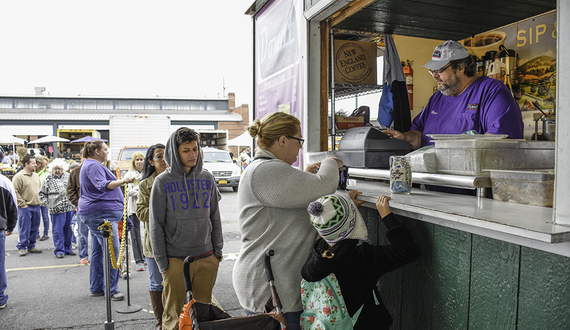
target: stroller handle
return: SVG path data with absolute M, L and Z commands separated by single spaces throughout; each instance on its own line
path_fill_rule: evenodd
M 265 254 L 265 265 L 266 275 L 269 282 L 274 281 L 274 278 L 271 266 L 270 258 L 274 255 L 274 250 L 268 250 Z
M 194 262 L 194 258 L 193 256 L 189 256 L 185 258 L 183 265 L 183 269 L 185 288 L 187 293 L 192 292 L 192 284 L 190 278 L 190 273 L 189 269 L 190 263 Z
M 265 268 L 268 281 L 270 285 L 270 289 L 272 294 L 272 301 L 273 307 L 275 307 L 278 312 L 281 313 L 281 311 L 282 305 L 274 283 L 274 278 L 271 266 L 271 257 L 275 254 L 273 250 L 268 250 L 265 254 Z

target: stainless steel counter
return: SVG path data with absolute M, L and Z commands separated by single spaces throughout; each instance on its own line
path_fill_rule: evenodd
M 553 208 L 524 205 L 468 196 L 420 190 L 414 188 L 411 195 L 391 195 L 388 184 L 357 179 L 351 177 L 348 188 L 364 192 L 357 198 L 367 202 L 363 206 L 374 208 L 377 197 L 381 195 L 391 196 L 390 206 L 396 214 L 488 237 L 545 251 L 570 257 L 570 227 L 553 223 Z

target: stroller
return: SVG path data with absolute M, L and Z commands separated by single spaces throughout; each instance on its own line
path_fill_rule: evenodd
M 281 311 L 281 303 L 274 285 L 274 280 L 270 262 L 270 258 L 274 255 L 274 250 L 270 250 L 265 253 L 265 267 L 268 280 L 271 290 L 271 296 L 265 307 L 265 313 L 241 317 L 232 317 L 215 305 L 198 302 L 193 299 L 189 267 L 194 260 L 193 256 L 188 256 L 184 261 L 184 275 L 185 287 L 187 294 L 188 303 L 184 305 L 182 313 L 180 314 L 179 329 L 184 330 L 274 330 L 286 329 L 285 321 Z

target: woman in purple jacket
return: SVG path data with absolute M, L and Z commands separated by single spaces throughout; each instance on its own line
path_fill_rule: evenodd
M 92 237 L 92 255 L 90 267 L 90 289 L 93 296 L 101 296 L 105 295 L 104 260 L 103 250 L 104 244 L 102 232 L 97 228 L 105 220 L 110 220 L 113 232 L 113 241 L 115 256 L 119 255 L 118 222 L 122 219 L 124 206 L 124 198 L 121 189 L 117 189 L 123 184 L 132 182 L 132 178 L 126 178 L 122 180 L 117 180 L 116 176 L 103 164 L 107 159 L 108 150 L 107 145 L 100 140 L 85 143 L 83 153 L 84 161 L 80 173 L 80 196 L 78 206 L 85 223 L 89 227 Z M 111 286 L 110 290 L 111 300 L 123 300 L 125 296 L 120 291 L 118 287 L 119 271 L 109 265 Z

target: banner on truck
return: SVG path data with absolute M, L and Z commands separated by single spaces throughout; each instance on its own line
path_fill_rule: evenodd
M 303 119 L 304 79 L 305 71 L 303 57 L 306 52 L 306 47 L 303 41 L 306 31 L 302 0 L 271 0 L 255 15 L 255 74 L 254 78 L 255 92 L 255 119 L 261 119 L 271 112 L 281 111 L 293 115 L 301 121 L 301 129 L 303 126 Z M 298 160 L 302 162 L 301 153 Z

